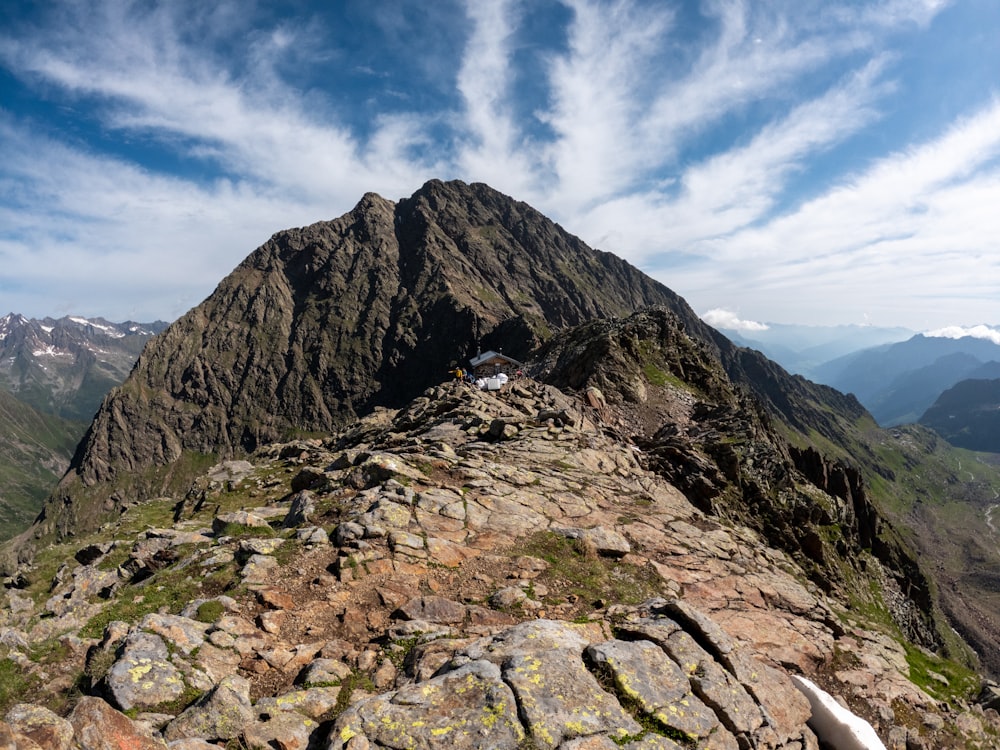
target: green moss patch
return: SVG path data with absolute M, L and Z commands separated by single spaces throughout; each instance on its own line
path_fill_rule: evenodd
M 579 599 L 581 611 L 598 601 L 614 604 L 637 604 L 662 593 L 662 580 L 653 570 L 596 555 L 581 542 L 546 531 L 537 533 L 519 542 L 513 552 L 537 557 L 548 562 L 550 567 L 539 576 L 536 583 L 545 583 L 553 604 L 572 595 Z

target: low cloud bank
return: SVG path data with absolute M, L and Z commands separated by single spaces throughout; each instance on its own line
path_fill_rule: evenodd
M 759 322 L 740 319 L 735 313 L 721 308 L 715 308 L 704 313 L 701 317 L 705 322 L 714 327 L 730 330 L 758 332 L 768 330 L 769 327 L 765 324 Z
M 936 337 L 956 339 L 968 337 L 990 340 L 994 344 L 1000 345 L 1000 329 L 995 329 L 985 325 L 980 325 L 968 328 L 959 326 L 950 326 L 926 332 L 925 337 Z

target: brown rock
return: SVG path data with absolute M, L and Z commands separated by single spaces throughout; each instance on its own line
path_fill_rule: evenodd
M 408 601 L 396 610 L 395 616 L 408 620 L 420 620 L 433 623 L 446 624 L 455 624 L 463 622 L 466 618 L 466 606 L 440 596 L 432 595 L 414 598 Z
M 128 717 L 114 709 L 100 698 L 86 696 L 81 698 L 68 718 L 74 730 L 75 741 L 81 750 L 163 750 L 164 745 L 140 731 Z
M 291 595 L 274 588 L 269 587 L 258 591 L 257 597 L 261 604 L 275 610 L 286 610 L 293 609 L 295 604 L 294 600 Z
M 73 736 L 73 726 L 67 721 L 46 708 L 29 704 L 15 704 L 7 713 L 5 718 L 8 724 L 16 731 L 28 737 L 47 750 L 69 750 L 72 744 Z

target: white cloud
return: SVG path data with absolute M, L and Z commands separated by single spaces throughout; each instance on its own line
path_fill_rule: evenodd
M 466 12 L 474 26 L 465 46 L 456 85 L 465 107 L 457 117 L 456 128 L 464 137 L 458 144 L 454 159 L 459 173 L 525 199 L 537 197 L 537 158 L 532 147 L 523 136 L 522 129 L 512 116 L 513 82 L 514 74 L 511 68 L 513 38 L 520 15 L 520 8 L 516 0 L 498 0 L 492 3 L 467 0 Z
M 700 316 L 705 322 L 714 327 L 729 330 L 756 332 L 768 330 L 769 326 L 763 323 L 742 319 L 734 312 L 720 308 L 716 308 L 706 312 Z
M 405 159 L 378 160 L 329 114 L 341 101 L 317 108 L 305 94 L 287 86 L 273 68 L 291 45 L 296 30 L 284 25 L 270 43 L 252 44 L 246 68 L 235 72 L 212 52 L 221 23 L 238 11 L 234 4 L 218 4 L 208 26 L 194 30 L 187 5 L 160 5 L 148 12 L 126 3 L 84 3 L 77 22 L 31 41 L 2 40 L 0 56 L 17 61 L 18 66 L 78 96 L 98 97 L 108 103 L 100 110 L 109 128 L 169 142 L 186 157 L 214 161 L 235 177 L 313 205 L 348 204 L 359 199 L 358 184 L 394 195 L 419 185 L 421 166 Z M 420 140 L 421 118 L 387 117 L 394 142 L 411 143 Z M 97 35 L 83 17 L 87 11 L 101 17 L 102 31 Z M 377 129 L 371 141 L 381 147 L 373 155 L 385 158 L 386 139 Z
M 937 337 L 953 339 L 958 339 L 967 337 L 988 340 L 995 344 L 1000 345 L 1000 329 L 992 328 L 985 325 L 979 325 L 971 327 L 950 326 L 926 332 L 923 336 L 930 337 Z
M 803 166 L 806 159 L 853 134 L 875 117 L 872 102 L 885 87 L 878 77 L 884 63 L 877 59 L 818 97 L 791 110 L 786 117 L 763 127 L 748 143 L 710 157 L 682 172 L 676 197 L 653 191 L 607 201 L 578 218 L 578 226 L 593 237 L 605 226 L 613 229 L 599 240 L 635 262 L 644 263 L 652 254 L 667 248 L 683 248 L 688 252 L 696 252 L 708 242 L 726 237 L 765 218 L 786 186 L 787 179 Z
M 1000 297 L 1000 256 L 991 251 L 986 238 L 1000 236 L 1000 217 L 994 207 L 1000 184 L 996 160 L 1000 154 L 1000 102 L 995 102 L 934 140 L 879 160 L 864 172 L 794 210 L 761 224 L 700 245 L 715 263 L 725 267 L 744 284 L 752 284 L 759 299 L 788 295 L 789 301 L 808 310 L 810 295 L 822 297 L 837 290 L 846 306 L 856 306 L 860 299 L 868 298 L 874 308 L 909 300 L 908 318 L 919 321 L 922 307 L 940 317 L 963 318 L 982 300 Z
M 768 4 L 714 0 L 698 7 L 709 21 L 696 41 L 688 38 L 673 4 L 617 0 L 564 0 L 571 22 L 563 46 L 546 50 L 536 83 L 547 93 L 529 125 L 516 114 L 524 76 L 522 26 L 532 8 L 521 0 L 465 1 L 466 38 L 446 58 L 413 62 L 420 69 L 449 72 L 433 82 L 454 81 L 453 108 L 427 111 L 399 106 L 353 129 L 344 114 L 359 105 L 345 89 L 299 91 L 286 77 L 289 66 L 344 52 L 325 48 L 317 19 L 254 29 L 242 2 L 142 4 L 120 0 L 68 2 L 58 25 L 0 37 L 0 63 L 62 102 L 100 118 L 105 137 L 154 144 L 214 177 L 189 180 L 158 173 L 37 132 L 28 121 L 0 118 L 1 253 L 5 279 L 57 288 L 66 300 L 74 290 L 58 273 L 109 289 L 142 286 L 133 299 L 166 304 L 154 291 L 162 283 L 174 297 L 168 313 L 177 315 L 274 230 L 338 216 L 370 189 L 395 200 L 433 176 L 485 181 L 541 209 L 589 242 L 643 265 L 701 310 L 731 305 L 737 289 L 741 306 L 773 319 L 805 320 L 817 300 L 920 327 L 919 306 L 968 323 L 968 311 L 1000 296 L 1000 259 L 986 239 L 1000 236 L 996 199 L 1000 186 L 1000 103 L 986 107 L 937 138 L 879 159 L 800 203 L 787 190 L 814 156 L 844 143 L 877 122 L 894 90 L 897 58 L 883 52 L 886 37 L 901 30 L 927 28 L 948 3 L 941 0 L 890 0 L 867 4 L 780 0 Z M 399 40 L 408 34 L 406 13 L 373 9 Z M 745 125 L 736 140 L 715 139 L 734 120 Z M 219 53 L 250 34 L 235 59 Z M 899 284 L 919 299 L 903 311 Z M 345 60 L 345 69 L 361 70 L 365 61 Z M 92 303 L 82 314 L 109 314 Z M 686 262 L 656 267 L 666 256 Z

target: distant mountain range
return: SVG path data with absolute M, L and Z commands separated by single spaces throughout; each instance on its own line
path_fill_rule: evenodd
M 977 451 L 1000 453 L 1000 363 L 993 362 L 978 368 L 976 377 L 961 381 L 942 393 L 933 404 L 919 419 L 920 423 L 933 429 L 953 445 Z
M 916 333 L 912 330 L 900 327 L 883 327 L 856 325 L 812 326 L 789 324 L 767 323 L 765 329 L 752 331 L 731 329 L 718 326 L 721 331 L 736 344 L 758 350 L 794 374 L 799 374 L 817 382 L 825 382 L 815 377 L 815 370 L 830 361 L 870 348 L 907 340 Z
M 881 425 L 890 426 L 916 422 L 942 392 L 964 379 L 978 377 L 977 372 L 988 363 L 1000 361 L 1000 346 L 987 339 L 968 337 L 956 338 L 930 337 L 918 334 L 906 341 L 857 352 L 824 364 L 813 371 L 816 379 L 846 393 L 853 393 L 869 410 Z
M 0 539 L 6 539 L 26 527 L 37 514 L 43 502 L 67 468 L 77 444 L 108 391 L 125 379 L 146 342 L 168 325 L 162 322 L 143 324 L 131 322 L 112 323 L 105 320 L 74 317 L 35 319 L 12 313 L 0 318 Z
M 922 416 L 946 390 L 965 380 L 985 380 L 1000 377 L 1000 345 L 989 339 L 970 336 L 951 338 L 915 334 L 907 329 L 854 326 L 821 327 L 774 324 L 768 323 L 766 330 L 744 331 L 719 328 L 735 343 L 758 350 L 790 371 L 855 396 L 883 427 L 919 422 L 945 431 L 940 434 L 960 440 L 954 444 L 964 447 L 994 445 L 980 450 L 1000 450 L 1000 441 L 968 437 L 981 434 L 983 413 L 977 408 L 956 410 L 954 400 L 947 401 L 948 424 L 941 423 L 937 410 L 926 421 Z M 961 394 L 981 394 L 981 386 L 967 386 Z M 972 416 L 974 410 L 976 425 L 964 424 L 963 420 Z
M 41 412 L 73 421 L 90 421 L 109 389 L 124 380 L 148 340 L 168 326 L 165 322 L 145 323 L 131 322 L 113 323 L 100 318 L 90 319 L 72 316 L 58 318 L 30 319 L 18 314 L 10 313 L 0 319 L 0 387 Z

